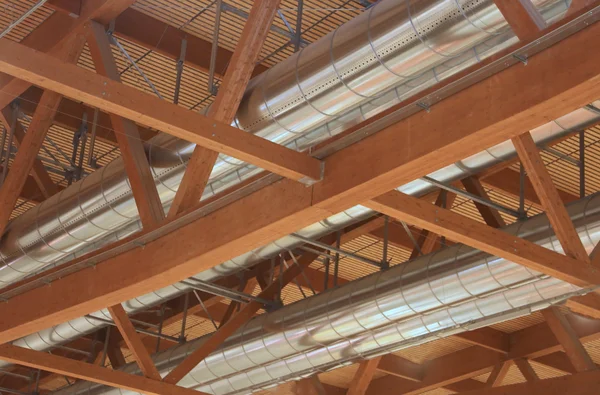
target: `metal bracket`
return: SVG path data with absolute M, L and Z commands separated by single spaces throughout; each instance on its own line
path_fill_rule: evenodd
M 428 113 L 430 113 L 431 109 L 430 105 L 427 104 L 423 102 L 417 102 L 416 105 L 420 108 L 424 110 Z
M 527 55 L 513 54 L 513 57 L 521 62 L 525 65 L 529 64 L 528 63 L 528 59 Z

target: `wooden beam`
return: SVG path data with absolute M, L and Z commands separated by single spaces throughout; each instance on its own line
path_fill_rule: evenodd
M 569 8 L 567 12 L 566 17 L 579 13 L 582 9 L 587 8 L 597 3 L 597 0 L 572 0 Z
M 152 395 L 162 395 L 166 394 L 177 395 L 196 395 L 203 394 L 191 389 L 184 388 L 138 376 L 97 366 L 92 364 L 57 356 L 51 354 L 19 347 L 8 344 L 0 345 L 0 359 L 5 361 L 70 377 L 135 392 Z
M 520 174 L 517 172 L 507 168 L 506 168 L 479 180 L 485 186 L 491 189 L 498 190 L 510 196 L 515 199 L 519 199 L 520 195 Z M 525 177 L 524 194 L 525 201 L 530 203 L 538 208 L 542 208 L 542 204 L 534 189 L 529 177 Z M 564 204 L 570 203 L 579 199 L 579 197 L 557 188 L 557 191 Z
M 150 355 L 144 346 L 134 327 L 121 304 L 108 307 L 109 312 L 125 341 L 128 347 L 141 370 L 146 377 L 151 379 L 161 381 L 161 376 L 153 362 Z
M 522 133 L 583 106 L 600 96 L 599 51 L 589 51 L 589 42 L 600 35 L 600 23 L 591 25 L 529 58 L 528 66 L 517 65 L 475 84 L 436 104 L 435 116 L 425 112 L 419 112 L 333 154 L 324 159 L 327 170 L 323 180 L 309 188 L 288 180 L 282 180 L 259 189 L 203 216 L 176 230 L 171 230 L 158 240 L 148 241 L 143 248 L 132 249 L 101 262 L 93 268 L 86 268 L 53 282 L 52 287 L 40 287 L 11 298 L 9 302 L 0 304 L 0 344 L 149 292 L 181 280 L 324 219 L 353 205 L 373 198 L 390 190 Z M 499 57 L 494 56 L 441 83 L 451 83 Z M 422 96 L 434 92 L 434 87 L 410 99 L 417 100 Z M 511 54 L 517 47 L 510 47 L 502 55 Z M 421 139 L 423 130 L 428 130 L 428 139 Z M 389 151 L 390 146 L 396 147 L 393 156 Z M 457 127 L 448 128 L 450 122 Z
M 530 0 L 493 0 L 511 27 L 513 31 L 521 41 L 528 40 L 537 35 L 545 26 L 545 21 Z
M 327 391 L 319 379 L 315 374 L 314 376 L 308 377 L 295 382 L 292 392 L 297 395 L 327 395 Z
M 182 139 L 190 141 L 206 148 L 232 156 L 267 170 L 295 180 L 321 180 L 321 162 L 307 155 L 274 143 L 221 122 L 212 120 L 200 114 L 165 101 L 132 87 L 111 80 L 74 65 L 66 65 L 53 57 L 7 40 L 0 40 L 0 71 L 16 76 L 29 82 L 96 107 L 103 110 L 157 129 Z
M 421 254 L 426 255 L 434 251 L 437 242 L 439 238 L 438 235 L 427 230 L 423 230 L 417 240 L 417 244 L 419 245 L 419 249 L 413 248 L 409 261 L 417 257 Z M 434 205 L 444 208 L 451 209 L 454 201 L 456 197 L 456 194 L 445 191 L 440 191 Z
M 505 354 L 509 352 L 510 344 L 510 338 L 508 334 L 489 327 L 484 327 L 472 331 L 468 331 L 456 334 L 455 337 L 461 341 L 488 349 L 494 351 Z
M 258 312 L 264 306 L 260 303 L 253 300 L 245 305 L 242 309 L 210 336 L 210 337 L 204 344 L 195 350 L 165 377 L 163 381 L 168 383 L 175 384 L 177 383 L 212 352 L 219 348 L 222 343 L 238 329 Z M 298 264 L 291 266 L 283 272 L 278 281 L 275 281 L 259 294 L 260 299 L 272 300 L 279 292 L 281 287 L 285 286 L 301 273 L 304 267 L 308 267 L 318 256 L 314 253 L 304 253 L 298 260 Z
M 43 198 L 47 198 L 53 195 L 57 192 L 57 188 L 50 177 L 42 162 L 36 157 L 33 162 L 33 164 L 30 172 L 33 179 L 37 186 L 37 190 L 41 194 L 35 198 L 39 201 L 44 200 Z M 8 107 L 0 111 L 0 122 L 8 128 L 13 124 L 12 120 L 14 116 L 14 112 Z M 15 124 L 14 137 L 14 143 L 19 147 L 23 143 L 25 136 L 25 132 L 20 122 L 18 120 Z
M 414 243 L 402 225 L 395 223 L 390 218 L 390 222 L 388 225 L 388 241 L 390 245 L 393 245 L 399 248 L 410 250 L 414 248 Z M 369 233 L 369 236 L 373 237 L 383 242 L 385 238 L 385 232 L 383 226 Z M 422 233 L 422 231 L 410 226 L 408 226 L 414 240 L 418 240 Z
M 229 125 L 233 122 L 244 93 L 260 54 L 262 46 L 270 31 L 270 27 L 279 7 L 280 0 L 255 0 L 252 7 L 226 73 L 214 102 L 210 106 L 207 116 L 212 119 Z M 215 163 L 218 157 L 218 152 L 198 145 L 193 153 L 171 206 L 168 216 L 172 218 L 197 204 L 201 198 Z
M 20 44 L 41 52 L 57 56 L 64 50 L 65 42 L 87 22 L 93 20 L 106 24 L 135 2 L 135 0 L 95 0 L 83 2 L 79 18 L 73 18 L 62 13 L 54 13 L 22 40 Z M 13 76 L 0 73 L 0 109 L 5 107 L 16 97 L 20 95 L 32 85 L 30 82 L 15 78 Z
M 193 49 L 186 54 L 185 65 L 201 71 L 208 72 L 210 67 L 210 57 L 205 55 L 211 52 L 212 43 L 192 35 L 186 35 L 178 29 L 130 7 L 124 11 L 116 18 L 114 34 L 129 41 L 158 53 L 175 61 L 179 58 L 181 42 L 184 37 L 187 41 L 187 47 Z M 215 62 L 215 76 L 221 78 L 230 63 L 232 52 L 219 46 Z M 79 4 L 69 7 L 65 7 L 61 0 L 51 0 L 46 3 L 48 7 L 69 14 L 75 14 L 79 12 Z M 265 65 L 256 65 L 254 76 L 268 70 Z
M 476 347 L 472 347 L 437 358 L 424 365 L 425 373 L 422 382 L 410 382 L 391 376 L 386 376 L 373 381 L 367 395 L 376 395 L 392 391 L 388 393 L 416 394 L 442 387 L 448 388 L 453 384 L 491 371 L 499 363 L 517 358 L 540 358 L 540 363 L 548 365 L 563 371 L 569 368 L 562 363 L 558 365 L 543 358 L 557 352 L 563 353 L 561 345 L 545 323 L 541 323 L 511 334 L 511 351 L 507 357 L 495 352 Z M 583 343 L 600 339 L 600 321 L 569 315 L 567 318 L 578 336 Z
M 498 210 L 478 202 L 474 202 L 477 209 L 486 223 L 488 225 L 495 228 L 502 228 L 507 225 L 504 220 L 498 211 Z M 471 176 L 466 178 L 461 181 L 466 191 L 472 194 L 490 201 L 490 198 L 487 192 L 477 178 Z
M 512 364 L 512 361 L 505 361 L 496 365 L 493 369 L 486 383 L 487 387 L 496 387 L 501 386 Z
M 564 350 L 554 334 L 546 323 L 543 322 L 525 329 L 515 332 L 511 334 L 511 349 L 508 355 L 508 359 L 524 358 L 535 359 Z M 600 339 L 600 322 L 586 317 L 570 314 L 566 318 L 583 344 Z
M 600 320 L 600 296 L 596 293 L 590 293 L 585 295 L 573 297 L 567 300 L 566 305 L 570 310 L 576 313 L 580 314 Z
M 365 203 L 367 207 L 415 225 L 424 228 L 475 248 L 506 259 L 568 282 L 581 285 L 599 283 L 600 279 L 591 266 L 579 264 L 577 260 L 567 257 L 525 240 L 490 227 L 447 210 L 439 208 L 397 191 L 393 191 Z
M 111 114 L 110 118 L 119 146 L 125 169 L 142 223 L 144 228 L 154 227 L 161 223 L 165 217 L 164 211 L 148 161 L 137 127 L 133 121 Z M 90 52 L 97 73 L 114 81 L 121 83 L 120 76 L 108 37 L 103 26 L 95 22 L 91 22 L 84 27 Z
M 539 380 L 539 378 L 529 362 L 529 360 L 525 358 L 518 358 L 513 361 L 526 380 L 527 381 L 529 382 Z
M 423 366 L 401 357 L 393 354 L 388 354 L 381 357 L 376 367 L 377 371 L 392 375 L 405 379 L 418 382 L 422 380 L 424 372 L 423 370 Z
M 80 127 L 82 117 L 84 113 L 88 113 L 88 127 L 91 128 L 94 110 L 93 108 L 82 103 L 63 97 L 57 113 L 54 120 L 54 124 L 71 130 L 76 130 Z M 99 112 L 96 127 L 96 138 L 109 144 L 117 146 L 118 144 L 110 119 L 110 115 L 104 112 Z M 37 87 L 33 86 L 23 93 L 20 97 L 20 108 L 26 114 L 30 115 L 34 113 L 40 98 L 43 91 Z M 156 132 L 145 127 L 138 125 L 138 130 L 141 138 L 144 142 L 156 136 Z
M 113 369 L 116 370 L 120 368 L 126 364 L 126 361 L 120 347 L 120 343 L 123 339 L 118 329 L 113 327 L 105 329 L 110 331 L 107 352 L 107 356 L 110 362 Z
M 381 360 L 381 357 L 377 357 L 372 359 L 363 361 L 359 363 L 358 369 L 350 383 L 347 395 L 364 395 L 371 382 L 379 364 Z
M 570 324 L 562 313 L 557 307 L 553 306 L 541 311 L 548 325 L 556 337 L 563 347 L 566 354 L 575 368 L 577 372 L 581 372 L 591 370 L 595 370 L 596 366 L 580 341 Z
M 8 175 L 0 189 L 0 235 L 4 233 L 14 207 L 37 158 L 39 150 L 43 144 L 47 132 L 51 125 L 61 99 L 61 95 L 47 90 L 42 96 L 40 103 L 33 117 L 26 134 L 20 141 L 19 148 L 10 168 Z M 65 62 L 75 63 L 84 47 L 85 41 L 81 35 L 76 35 L 67 43 L 68 47 L 62 58 Z M 12 119 L 12 125 L 6 125 L 6 128 L 17 127 L 17 114 L 13 114 Z M 8 114 L 3 111 L 5 119 Z
M 574 395 L 594 395 L 598 393 L 598 388 L 600 385 L 600 373 L 596 371 L 576 374 L 524 383 L 508 385 L 497 388 L 480 389 L 475 391 L 461 393 L 461 395 L 529 395 L 533 394 L 556 395 L 561 395 L 565 394 Z
M 522 164 L 526 170 L 536 192 L 540 199 L 548 217 L 550 223 L 567 256 L 569 256 L 582 262 L 590 263 L 588 255 L 578 235 L 566 209 L 558 193 L 546 168 L 530 133 L 526 133 L 512 139 L 514 145 Z
M 435 359 L 428 362 L 424 366 L 424 374 L 421 382 L 414 382 L 402 379 L 392 376 L 386 376 L 372 381 L 366 394 L 371 395 L 386 394 L 386 393 L 407 395 L 418 394 L 457 383 L 461 381 L 481 375 L 490 371 L 492 367 L 504 361 L 504 357 L 498 353 L 476 347 L 470 347 Z

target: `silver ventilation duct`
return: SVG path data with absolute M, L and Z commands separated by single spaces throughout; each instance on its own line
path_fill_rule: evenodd
M 492 1 L 423 1 L 401 2 L 385 0 L 364 15 L 339 28 L 349 30 L 345 33 L 334 33 L 275 67 L 268 73 L 254 80 L 244 99 L 237 123 L 266 138 L 298 147 L 325 138 L 359 119 L 354 115 L 371 114 L 437 81 L 442 75 L 447 76 L 510 43 L 511 32 L 500 34 L 508 28 Z M 43 203 L 12 223 L 0 246 L 5 265 L 0 271 L 0 280 L 7 284 L 30 273 L 93 248 L 105 240 L 129 234 L 140 228 L 136 225 L 137 212 L 122 167 L 122 161 L 118 160 Z M 179 183 L 193 146 L 188 143 L 163 135 L 155 139 L 150 149 L 150 158 L 162 201 L 168 205 Z M 38 350 L 47 349 L 95 330 L 105 325 L 95 320 L 81 317 L 20 339 L 13 344 Z M 449 181 L 463 177 L 514 155 L 514 149 L 510 143 L 504 143 L 429 175 L 441 181 Z M 299 241 L 292 237 L 285 237 L 268 245 L 240 256 L 199 274 L 195 278 L 209 280 L 244 269 L 285 249 L 295 247 Z M 532 131 L 538 144 L 560 136 L 571 130 L 592 122 L 596 114 L 582 109 Z M 373 214 L 361 205 L 296 232 L 304 236 L 315 238 Z M 250 166 L 242 165 L 230 158 L 222 158 L 213 173 L 210 194 L 256 171 Z M 189 289 L 185 284 L 178 283 L 124 303 L 129 313 L 144 309 L 174 297 Z M 365 79 L 361 84 L 381 84 L 380 90 L 396 84 L 392 89 L 373 99 L 364 97 L 369 90 L 356 95 L 357 88 L 347 79 L 334 78 L 343 65 L 353 60 L 355 77 L 364 72 L 372 82 Z M 286 122 L 296 110 L 312 119 L 306 121 L 312 129 L 295 129 Z M 423 61 L 424 67 L 396 77 L 387 68 Z M 537 1 L 546 7 L 546 15 L 557 16 L 566 9 L 563 1 Z M 371 39 L 360 43 L 357 39 L 344 44 L 345 52 L 333 45 L 337 37 L 346 37 L 348 31 Z M 416 181 L 398 189 L 416 196 L 430 188 L 427 183 Z M 325 102 L 316 103 L 333 88 L 338 89 L 334 101 L 330 96 L 331 114 L 324 113 Z M 338 100 L 349 100 L 354 97 L 356 104 L 347 114 L 337 107 Z M 305 59 L 313 59 L 314 73 L 310 76 L 295 67 L 301 64 L 312 64 Z M 275 114 L 273 108 L 283 102 L 289 98 L 289 105 Z M 322 62 L 335 53 L 335 67 Z M 91 315 L 109 319 L 108 311 L 102 310 Z M 330 55 L 319 50 L 328 46 L 320 42 L 327 42 L 332 50 Z M 285 68 L 298 79 L 283 78 Z M 262 109 L 266 114 L 250 113 L 248 108 Z M 315 91 L 299 87 L 309 83 L 314 85 Z M 360 61 L 375 48 L 378 54 Z M 497 30 L 483 29 L 483 22 Z M 307 99 L 307 92 L 313 92 L 312 101 Z M 377 68 L 380 74 L 368 74 Z M 441 52 L 435 45 L 441 45 L 445 52 Z M 253 117 L 262 121 L 248 122 Z M 305 112 L 317 108 L 312 115 Z M 426 19 L 433 24 L 424 26 Z M 354 104 L 344 101 L 346 107 Z
M 506 22 L 492 0 L 417 0 L 409 1 L 383 0 L 360 16 L 251 81 L 235 120 L 236 125 L 263 138 L 298 149 L 304 149 L 429 86 L 496 52 L 515 40 Z M 124 236 L 140 229 L 136 222 L 139 216 L 123 166 L 122 160 L 118 159 L 22 215 L 10 224 L 0 243 L 0 288 L 75 254 L 95 248 L 101 240 Z M 161 135 L 150 142 L 148 155 L 161 200 L 168 208 L 180 183 L 194 145 L 167 135 Z M 258 172 L 255 167 L 221 155 L 214 169 L 204 197 L 214 194 Z M 549 19 L 559 16 L 567 9 L 564 0 L 535 0 Z
M 369 358 L 530 313 L 587 291 L 511 262 L 462 245 L 456 245 L 380 272 L 252 319 L 225 343 L 222 348 L 210 355 L 179 382 L 182 386 L 217 395 L 243 394 L 315 373 L 337 368 L 364 358 Z M 568 210 L 584 246 L 589 254 L 600 239 L 600 193 L 569 205 Z M 559 253 L 563 252 L 544 214 L 507 227 L 505 231 Z M 163 377 L 207 339 L 210 335 L 156 354 L 153 358 Z M 61 394 L 132 394 L 132 392 L 85 382 L 81 382 L 56 393 Z M 124 371 L 138 373 L 136 363 L 125 366 Z

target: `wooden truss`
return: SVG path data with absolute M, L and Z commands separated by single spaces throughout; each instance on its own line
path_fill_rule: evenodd
M 577 198 L 556 188 L 528 131 L 600 98 L 600 52 L 588 50 L 590 40 L 600 36 L 600 24 L 593 23 L 529 57 L 527 67 L 518 63 L 467 86 L 436 104 L 433 113 L 419 112 L 396 122 L 351 145 L 337 147 L 321 159 L 275 144 L 230 126 L 251 76 L 264 71 L 263 66 L 254 67 L 279 5 L 279 0 L 255 0 L 235 52 L 220 50 L 215 61 L 228 66 L 220 90 L 207 117 L 122 84 L 104 27 L 116 17 L 123 21 L 145 21 L 150 27 L 146 35 L 132 23 L 118 23 L 114 33 L 146 46 L 154 40 L 161 23 L 129 8 L 133 1 L 97 0 L 85 2 L 50 0 L 56 12 L 20 44 L 0 39 L 0 88 L 3 92 L 0 121 L 15 129 L 19 148 L 9 175 L 0 189 L 0 232 L 6 228 L 13 205 L 31 183 L 47 198 L 58 191 L 36 157 L 50 124 L 72 122 L 60 116 L 96 107 L 103 112 L 98 123 L 116 132 L 102 137 L 119 145 L 144 230 L 118 243 L 119 248 L 139 244 L 54 280 L 51 287 L 33 287 L 0 304 L 0 359 L 61 375 L 148 394 L 197 394 L 176 384 L 270 301 L 276 300 L 283 286 L 295 281 L 322 291 L 336 284 L 310 266 L 322 251 L 307 252 L 279 274 L 279 281 L 269 281 L 265 275 L 270 262 L 260 262 L 246 279 L 224 278 L 221 285 L 248 294 L 258 285 L 261 289 L 257 298 L 246 304 L 222 305 L 220 298 L 201 293 L 191 307 L 187 295 L 166 319 L 176 322 L 191 312 L 221 322 L 212 337 L 163 378 L 149 355 L 155 345 L 151 335 L 141 335 L 120 303 L 184 279 L 359 203 L 385 214 L 319 240 L 327 249 L 366 234 L 412 250 L 412 258 L 434 251 L 441 237 L 455 243 L 462 243 L 582 287 L 600 284 L 596 252 L 589 258 L 563 205 Z M 439 388 L 476 394 L 520 393 L 577 387 L 582 395 L 600 381 L 598 370 L 583 344 L 600 337 L 600 323 L 550 307 L 542 313 L 546 322 L 510 335 L 487 327 L 454 336 L 471 347 L 420 365 L 392 354 L 361 361 L 347 395 L 416 394 Z M 523 197 L 545 211 L 565 253 L 560 254 L 499 230 L 506 223 L 496 208 L 476 204 L 485 225 L 450 211 L 455 194 L 442 192 L 416 199 L 393 189 L 508 139 L 512 140 L 534 193 Z M 125 362 L 118 348 L 125 343 L 145 377 L 135 376 L 72 358 L 19 348 L 10 344 L 14 339 L 107 307 L 119 332 L 108 331 L 106 355 L 115 369 Z M 170 212 L 165 216 L 143 147 L 143 141 L 152 136 L 149 126 L 197 145 Z M 236 157 L 280 176 L 275 180 L 215 208 L 216 199 L 198 204 L 219 153 Z M 498 0 L 494 1 L 522 42 L 427 91 L 422 96 L 455 82 L 561 26 L 547 26 L 529 1 Z M 486 185 L 519 195 L 517 173 L 504 167 L 486 175 L 473 176 L 460 180 L 466 192 L 488 201 Z M 27 94 L 37 97 L 38 108 L 24 108 L 34 119 L 25 134 L 7 104 L 35 84 Z M 313 376 L 293 384 L 296 394 L 332 394 L 340 392 Z M 569 300 L 570 309 L 599 319 L 600 303 L 595 293 Z M 541 381 L 533 367 L 535 361 L 572 375 Z M 97 73 L 92 73 L 74 65 L 87 42 Z M 528 382 L 509 387 L 500 386 L 510 367 L 516 366 Z M 166 57 L 177 58 L 179 38 L 168 33 L 160 50 Z M 575 1 L 567 23 L 598 4 Z M 192 68 L 207 69 L 207 59 L 196 54 L 185 60 Z M 99 252 L 92 252 L 56 270 L 95 260 Z M 390 219 L 407 223 L 406 232 L 388 229 Z M 174 346 L 177 339 L 164 339 L 155 350 Z M 204 209 L 204 214 L 179 223 L 184 216 Z M 192 38 L 190 44 L 204 49 L 208 43 Z M 487 384 L 472 379 L 490 372 Z M 376 123 L 377 118 L 366 121 L 352 131 Z M 409 104 L 401 103 L 387 113 Z M 392 156 L 387 149 L 398 147 Z M 246 192 L 243 185 L 234 192 Z M 428 139 L 420 138 L 427 129 Z

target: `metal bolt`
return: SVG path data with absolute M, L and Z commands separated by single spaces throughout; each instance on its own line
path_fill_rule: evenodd
M 214 133 L 211 135 L 214 137 L 217 135 Z
M 104 81 L 103 84 L 105 87 L 107 85 L 107 81 Z

